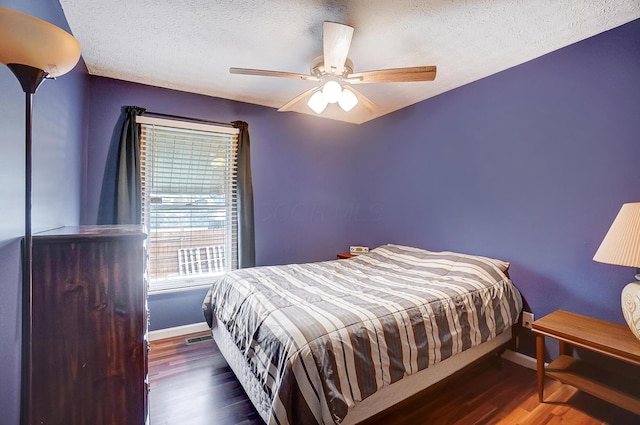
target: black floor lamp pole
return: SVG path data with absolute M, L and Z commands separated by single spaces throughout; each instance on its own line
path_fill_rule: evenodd
M 31 210 L 32 168 L 32 105 L 33 93 L 25 93 L 26 104 L 25 113 L 26 130 L 25 149 L 25 229 L 22 258 L 22 291 L 21 300 L 22 315 L 21 375 L 21 424 L 25 425 L 30 424 L 29 415 L 29 399 L 31 380 L 31 340 L 32 318 L 32 243 Z
M 21 360 L 22 364 L 21 371 L 21 386 L 20 423 L 26 425 L 30 423 L 29 412 L 29 398 L 31 382 L 31 363 L 32 299 L 32 225 L 31 221 L 32 165 L 32 105 L 33 95 L 47 75 L 44 71 L 29 66 L 16 64 L 9 64 L 8 66 L 20 83 L 25 93 L 25 218 L 25 232 L 22 247 L 22 271 L 21 310 L 22 328 Z

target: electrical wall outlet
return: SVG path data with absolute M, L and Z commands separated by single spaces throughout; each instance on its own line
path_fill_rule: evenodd
M 522 315 L 522 326 L 525 328 L 532 329 L 532 323 L 534 320 L 534 314 L 530 312 L 523 312 Z
M 356 255 L 365 254 L 369 252 L 369 248 L 364 246 L 350 246 L 350 252 L 352 255 Z

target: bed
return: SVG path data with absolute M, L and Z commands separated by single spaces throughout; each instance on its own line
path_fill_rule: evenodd
M 522 306 L 521 296 L 508 277 L 508 263 L 496 259 L 450 252 L 436 252 L 392 244 L 373 249 L 369 254 L 343 260 L 242 269 L 228 273 L 213 283 L 203 303 L 203 310 L 215 341 L 259 413 L 267 424 L 273 424 L 356 423 L 425 388 L 507 343 Z

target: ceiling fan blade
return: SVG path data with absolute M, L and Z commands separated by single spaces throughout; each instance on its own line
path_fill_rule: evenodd
M 378 106 L 372 101 L 360 92 L 352 87 L 348 86 L 344 86 L 344 89 L 352 92 L 358 99 L 358 103 L 368 111 L 372 113 L 378 111 Z
M 312 75 L 285 72 L 254 69 L 238 68 L 231 67 L 228 71 L 232 74 L 252 75 L 257 76 L 282 77 L 287 78 L 293 78 L 297 79 L 318 81 L 318 78 Z
M 327 72 L 337 75 L 341 75 L 343 71 L 346 59 L 349 51 L 354 29 L 353 27 L 347 25 L 325 21 L 323 24 L 323 55 L 324 67 Z
M 345 79 L 351 84 L 379 83 L 388 82 L 409 82 L 432 81 L 436 78 L 437 66 L 420 66 L 418 67 L 413 67 L 389 69 L 362 72 L 349 74 Z
M 289 111 L 293 109 L 300 103 L 304 101 L 308 100 L 312 93 L 318 89 L 315 87 L 309 90 L 308 90 L 297 96 L 286 104 L 277 110 L 280 112 L 284 112 Z

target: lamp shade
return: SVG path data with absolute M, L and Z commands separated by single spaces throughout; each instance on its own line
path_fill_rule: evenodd
M 80 58 L 80 43 L 70 34 L 56 26 L 43 20 L 34 17 L 8 8 L 0 7 L 0 62 L 6 65 L 13 64 L 26 65 L 44 71 L 53 77 L 61 76 L 74 68 Z
M 628 203 L 623 205 L 596 253 L 593 259 L 599 262 L 617 265 L 633 267 L 640 267 L 640 203 Z

